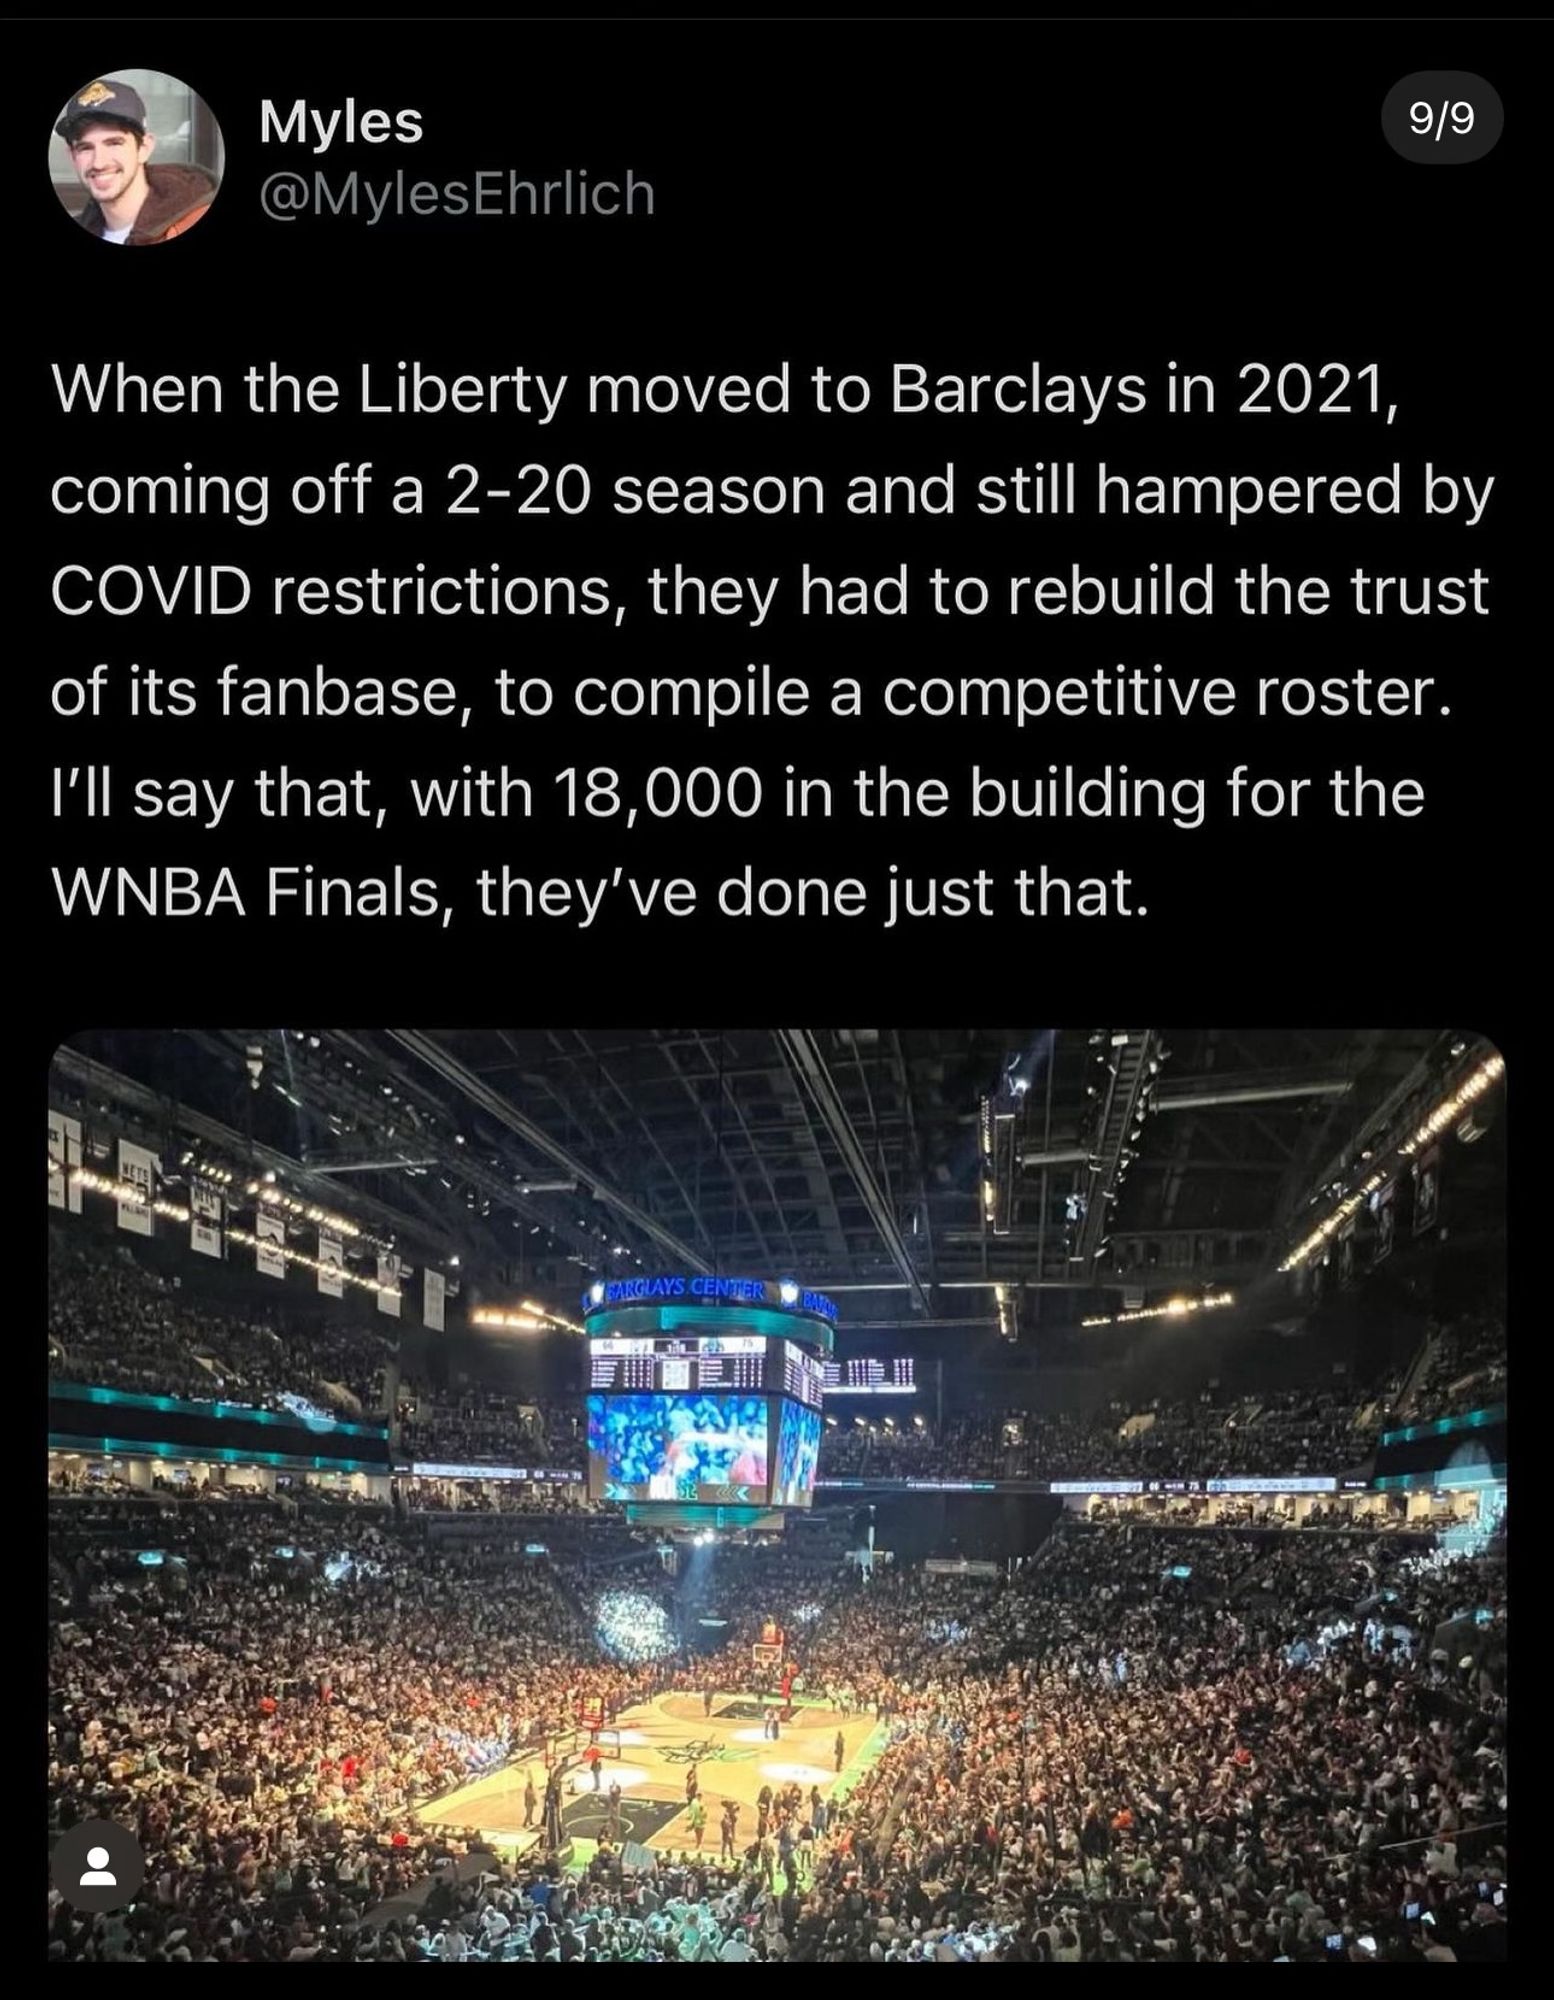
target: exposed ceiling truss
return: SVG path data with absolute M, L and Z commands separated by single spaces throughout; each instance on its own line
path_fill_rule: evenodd
M 981 1029 L 242 1029 L 82 1035 L 55 1058 L 57 1088 L 152 1127 L 187 1132 L 445 1256 L 452 1245 L 491 1295 L 522 1284 L 571 1302 L 594 1276 L 653 1269 L 786 1276 L 853 1295 L 881 1293 L 866 1319 L 896 1310 L 937 1319 L 989 1311 L 993 1286 L 1070 1295 L 1075 1313 L 1097 1292 L 1240 1280 L 1267 1270 L 1309 1198 L 1427 1083 L 1448 1039 L 1442 1031 L 1014 1027 Z M 997 1100 L 1011 1150 L 1007 1193 L 990 1214 L 982 1105 Z

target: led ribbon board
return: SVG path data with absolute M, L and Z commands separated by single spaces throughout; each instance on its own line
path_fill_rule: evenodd
M 790 1279 L 766 1280 L 698 1274 L 598 1280 L 584 1293 L 582 1303 L 585 1317 L 614 1307 L 677 1301 L 710 1305 L 760 1306 L 818 1318 L 834 1325 L 839 1311 L 833 1300 Z

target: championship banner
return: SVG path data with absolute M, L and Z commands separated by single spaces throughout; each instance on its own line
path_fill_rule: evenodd
M 1390 1254 L 1394 1246 L 1397 1184 L 1394 1179 L 1378 1192 L 1373 1199 L 1373 1210 L 1375 1226 L 1371 1257 L 1372 1265 L 1378 1264 Z
M 423 1325 L 429 1329 L 439 1332 L 444 1332 L 444 1309 L 446 1282 L 442 1273 L 427 1267 L 424 1271 L 423 1306 Z
M 336 1298 L 343 1297 L 344 1280 L 343 1240 L 320 1229 L 318 1240 L 318 1290 L 321 1294 Z
M 285 1277 L 285 1226 L 283 1218 L 260 1208 L 255 1219 L 256 1267 L 260 1274 L 282 1279 Z
M 82 1213 L 83 1191 L 79 1182 L 73 1178 L 73 1173 L 82 1163 L 82 1128 L 79 1120 L 51 1110 L 48 1115 L 48 1201 L 50 1206 L 75 1214 Z
M 1356 1275 L 1356 1253 L 1355 1224 L 1352 1217 L 1341 1232 L 1338 1242 L 1338 1282 L 1341 1287 L 1347 1287 L 1354 1282 Z
M 142 1202 L 121 1201 L 118 1206 L 118 1228 L 147 1237 L 153 1235 L 154 1217 L 151 1205 L 155 1192 L 155 1178 L 159 1164 L 155 1155 L 122 1139 L 118 1143 L 118 1179 L 141 1191 L 144 1197 Z
M 217 1258 L 222 1257 L 223 1198 L 218 1187 L 208 1181 L 196 1177 L 191 1184 L 190 1197 L 191 1229 L 191 1251 Z
M 1415 1161 L 1413 1168 L 1414 1198 L 1413 1233 L 1418 1235 L 1432 1228 L 1439 1217 L 1441 1157 L 1439 1147 L 1433 1145 Z
M 377 1299 L 378 1311 L 398 1318 L 401 1310 L 400 1283 L 401 1260 L 393 1252 L 383 1252 L 378 1255 Z

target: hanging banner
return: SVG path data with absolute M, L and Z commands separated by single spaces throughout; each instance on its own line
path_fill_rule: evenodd
M 378 1255 L 378 1283 L 377 1302 L 379 1311 L 398 1318 L 401 1310 L 400 1287 L 401 1260 L 395 1253 L 385 1252 Z
M 256 1268 L 260 1274 L 282 1279 L 285 1277 L 285 1226 L 283 1218 L 261 1208 L 256 1215 L 255 1227 L 256 1245 Z
M 79 1120 L 51 1110 L 48 1114 L 48 1201 L 50 1206 L 76 1215 L 82 1212 L 83 1190 L 73 1174 L 82 1165 L 82 1128 Z
M 1390 1254 L 1394 1245 L 1397 1183 L 1394 1179 L 1378 1191 L 1372 1200 L 1375 1229 L 1372 1245 L 1371 1261 L 1373 1265 L 1378 1264 Z
M 1419 1156 L 1413 1167 L 1414 1196 L 1413 1231 L 1417 1236 L 1435 1226 L 1439 1216 L 1441 1157 L 1439 1146 L 1432 1146 Z
M 427 1328 L 439 1332 L 444 1331 L 444 1308 L 446 1283 L 442 1273 L 427 1267 L 424 1272 L 423 1303 L 423 1323 Z
M 1341 1287 L 1347 1287 L 1354 1282 L 1357 1270 L 1356 1256 L 1355 1224 L 1352 1216 L 1342 1230 L 1338 1242 L 1338 1282 Z
M 191 1183 L 190 1198 L 191 1222 L 191 1248 L 193 1252 L 217 1258 L 222 1257 L 223 1196 L 215 1184 L 196 1177 Z
M 318 1289 L 321 1294 L 337 1298 L 343 1296 L 344 1282 L 343 1240 L 320 1229 L 318 1241 Z
M 151 1206 L 155 1193 L 155 1179 L 159 1164 L 155 1155 L 122 1139 L 118 1143 L 118 1180 L 140 1191 L 141 1201 L 121 1201 L 118 1205 L 118 1228 L 144 1236 L 153 1235 L 154 1217 Z

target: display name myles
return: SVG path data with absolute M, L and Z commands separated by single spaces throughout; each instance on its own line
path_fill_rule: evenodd
M 354 98 L 348 98 L 343 107 L 322 110 L 299 99 L 285 110 L 266 98 L 261 105 L 261 144 L 307 145 L 314 155 L 323 155 L 333 144 L 383 144 L 391 140 L 406 145 L 418 143 L 423 137 L 423 114 L 418 110 L 358 109 Z

